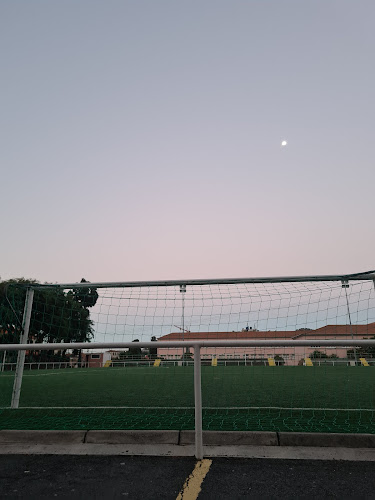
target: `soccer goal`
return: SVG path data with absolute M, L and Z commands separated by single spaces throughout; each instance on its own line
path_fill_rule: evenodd
M 200 414 L 202 428 L 206 430 L 264 430 L 320 432 L 375 432 L 374 423 L 375 361 L 375 271 L 357 275 L 107 283 L 40 284 L 14 281 L 0 284 L 0 428 L 87 429 L 194 429 Z

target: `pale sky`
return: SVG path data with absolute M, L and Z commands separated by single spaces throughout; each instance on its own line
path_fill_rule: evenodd
M 98 0 L 31 1 L 3 0 L 0 5 L 0 35 L 1 69 L 0 158 L 2 197 L 0 271 L 1 279 L 22 276 L 50 282 L 77 282 L 83 277 L 93 282 L 139 280 L 353 273 L 375 269 L 374 193 L 375 71 L 374 0 L 179 0 Z

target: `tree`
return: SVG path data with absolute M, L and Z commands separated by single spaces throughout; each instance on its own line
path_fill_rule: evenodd
M 74 299 L 84 307 L 93 307 L 97 301 L 99 296 L 96 288 L 87 287 L 89 288 L 79 288 L 75 289 L 73 293 Z M 80 283 L 91 283 L 82 278 Z
M 189 348 L 187 348 L 185 352 L 183 354 L 181 359 L 183 360 L 190 361 L 188 360 L 193 360 L 193 353 L 191 353 Z
M 130 349 L 129 347 L 128 355 L 134 358 L 138 357 L 137 358 L 141 357 L 141 348 L 139 347 L 131 347 Z M 136 339 L 131 342 L 137 343 L 138 341 L 139 343 L 139 339 Z
M 61 342 L 90 342 L 93 336 L 92 322 L 89 311 L 84 300 L 78 300 L 72 291 L 65 292 L 59 288 L 35 289 L 31 316 L 28 343 Z M 0 283 L 0 343 L 18 343 L 22 329 L 22 320 L 27 288 L 39 282 L 22 278 Z M 52 351 L 30 351 L 27 355 L 27 361 L 37 360 L 42 361 L 64 357 L 65 351 L 58 356 Z M 93 298 L 90 303 L 94 304 Z
M 275 364 L 278 366 L 282 366 L 286 363 L 285 362 L 284 358 L 280 355 L 276 354 L 274 357 Z
M 321 358 L 326 358 L 328 357 L 327 354 L 321 351 L 317 350 L 315 350 L 310 356 L 310 358 L 314 359 L 318 358 L 323 359 Z
M 75 289 L 71 293 L 75 301 L 83 307 L 87 312 L 87 316 L 89 316 L 89 312 L 86 308 L 95 306 L 99 296 L 96 288 L 91 287 L 83 288 L 84 287 Z M 81 357 L 82 353 L 80 349 L 73 352 L 78 355 L 78 360 L 81 364 Z M 88 283 L 90 282 L 82 278 L 80 283 Z
M 366 346 L 361 348 L 356 348 L 356 353 L 357 357 L 362 357 L 375 358 L 375 347 L 370 346 Z M 348 350 L 347 351 L 347 357 L 353 359 L 355 358 L 354 353 L 354 349 L 350 349 Z M 375 339 L 375 336 L 368 338 L 365 337 L 364 339 L 371 339 L 369 340 Z
M 151 348 L 149 349 L 149 353 L 150 359 L 156 359 L 157 357 L 157 348 L 155 347 L 156 348 Z M 152 336 L 151 339 L 152 342 L 156 342 L 157 340 L 155 336 Z
M 328 355 L 324 352 L 318 351 L 320 350 L 315 350 L 310 356 L 310 358 L 329 359 L 339 359 L 337 355 L 335 354 Z

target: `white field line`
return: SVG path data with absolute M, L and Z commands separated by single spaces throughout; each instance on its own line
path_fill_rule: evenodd
M 374 412 L 375 408 L 324 408 L 302 407 L 291 407 L 269 406 L 259 407 L 261 406 L 251 407 L 205 407 L 204 405 L 203 410 L 266 410 L 270 409 L 279 410 L 308 411 L 345 411 L 356 412 L 361 411 Z M 41 407 L 37 406 L 23 406 L 18 409 L 34 409 L 39 410 L 58 409 L 62 410 L 67 409 L 94 409 L 98 410 L 107 409 L 137 409 L 141 410 L 146 409 L 169 410 L 175 410 L 179 409 L 186 410 L 193 410 L 194 406 L 187 407 L 181 406 L 172 407 L 160 406 L 45 406 Z M 10 407 L 0 407 L 0 409 L 10 409 Z

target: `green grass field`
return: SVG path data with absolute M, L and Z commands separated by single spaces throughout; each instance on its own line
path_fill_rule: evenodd
M 193 367 L 141 367 L 137 368 L 117 368 L 25 371 L 19 410 L 9 410 L 14 375 L 8 372 L 0 374 L 0 429 L 194 429 Z M 202 366 L 203 428 L 211 430 L 267 430 L 321 432 L 364 432 L 375 433 L 375 370 L 371 367 L 346 367 L 333 366 L 311 367 L 250 367 L 240 366 L 216 367 Z

